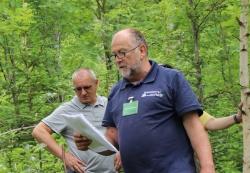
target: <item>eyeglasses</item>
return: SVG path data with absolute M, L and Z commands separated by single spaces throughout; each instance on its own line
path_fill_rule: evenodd
M 79 93 L 83 92 L 81 91 L 83 90 L 87 92 L 91 87 L 92 86 L 79 86 L 81 87 L 77 87 L 73 88 L 74 91 Z
M 125 55 L 139 47 L 140 45 L 139 43 L 137 46 L 127 51 L 119 51 L 116 53 L 111 54 L 111 58 L 113 59 L 118 58 L 122 59 L 123 58 L 127 56 Z

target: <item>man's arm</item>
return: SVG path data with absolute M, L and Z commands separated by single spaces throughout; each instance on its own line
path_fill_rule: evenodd
M 45 123 L 41 122 L 33 129 L 32 136 L 40 143 L 41 143 L 45 144 L 47 149 L 54 155 L 60 159 L 63 160 L 63 151 L 62 147 L 60 147 L 52 136 L 51 136 L 53 132 Z M 65 162 L 67 167 L 80 173 L 84 173 L 83 167 L 85 166 L 83 162 L 71 154 L 72 153 L 65 152 Z
M 105 135 L 108 140 L 115 146 L 118 144 L 118 133 L 116 128 L 114 127 L 107 127 L 106 130 Z
M 92 140 L 83 135 L 82 135 L 79 133 L 75 133 L 74 136 L 74 141 L 78 149 L 84 151 L 90 149 L 88 148 L 89 146 L 92 142 Z M 105 136 L 108 140 L 111 143 L 115 146 L 116 146 L 118 142 L 117 143 L 118 139 L 117 134 L 117 129 L 113 127 L 107 127 L 104 136 L 105 134 Z
M 105 135 L 108 140 L 115 146 L 119 145 L 118 144 L 118 133 L 117 128 L 113 127 L 107 127 L 106 130 Z M 115 169 L 118 171 L 121 169 L 122 165 L 121 159 L 120 152 L 118 152 L 115 157 L 114 164 Z
M 83 150 L 83 151 L 87 150 L 92 141 L 86 137 L 82 135 L 78 134 L 74 134 L 74 140 L 76 145 L 79 150 Z M 105 136 L 109 141 L 111 143 L 115 146 L 117 146 L 118 142 L 118 133 L 116 128 L 114 127 L 107 127 L 105 132 Z M 119 171 L 121 169 L 122 165 L 120 155 L 120 153 L 118 152 L 115 157 L 114 164 L 116 170 Z
M 208 138 L 208 134 L 207 133 L 199 120 L 198 114 L 194 112 L 190 112 L 183 116 L 183 124 L 184 126 L 191 143 L 192 146 L 198 157 L 200 164 L 200 173 L 215 173 L 215 171 L 212 154 L 211 146 Z
M 212 130 L 210 131 L 217 130 L 221 130 L 229 127 L 236 123 L 238 123 L 242 122 L 242 115 L 238 113 L 238 114 L 233 115 L 225 117 L 217 118 L 213 118 L 209 119 L 205 125 L 206 130 Z
M 236 114 L 229 116 L 224 117 L 216 118 L 212 116 L 206 112 L 204 111 L 202 116 L 200 116 L 200 119 L 206 130 L 219 130 L 227 128 L 235 124 L 236 123 L 241 123 L 242 121 L 242 114 L 244 114 L 244 111 L 242 109 L 242 103 L 240 103 L 238 107 L 238 110 L 237 114 Z

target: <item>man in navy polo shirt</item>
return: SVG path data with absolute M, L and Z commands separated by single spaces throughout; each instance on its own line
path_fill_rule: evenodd
M 113 37 L 111 46 L 114 59 L 123 79 L 114 86 L 110 94 L 103 122 L 103 126 L 107 127 L 106 136 L 115 144 L 118 142 L 123 166 L 126 173 L 195 173 L 195 167 L 193 157 L 193 149 L 197 154 L 201 168 L 201 173 L 215 173 L 211 150 L 207 134 L 199 120 L 199 116 L 203 112 L 195 95 L 191 89 L 188 83 L 179 71 L 171 69 L 167 69 L 148 59 L 147 44 L 143 36 L 138 30 L 128 28 L 117 32 Z

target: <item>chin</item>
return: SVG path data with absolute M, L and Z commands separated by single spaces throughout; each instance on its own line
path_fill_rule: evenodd
M 81 99 L 80 102 L 84 104 L 89 104 L 90 101 L 85 99 Z
M 129 79 L 127 78 L 129 78 L 131 73 L 129 72 L 131 71 L 120 71 L 121 74 L 123 78 Z

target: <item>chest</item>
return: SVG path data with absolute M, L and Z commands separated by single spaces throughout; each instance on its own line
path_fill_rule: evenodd
M 131 120 L 135 123 L 137 121 L 146 120 L 150 120 L 146 122 L 148 123 L 162 119 L 163 116 L 165 116 L 164 119 L 169 117 L 173 115 L 174 111 L 174 100 L 172 92 L 170 88 L 163 84 L 161 85 L 148 84 L 144 85 L 129 87 L 123 90 L 120 90 L 112 101 L 111 111 L 115 119 L 116 123 L 123 121 L 127 121 Z M 131 110 L 129 111 L 126 110 Z

